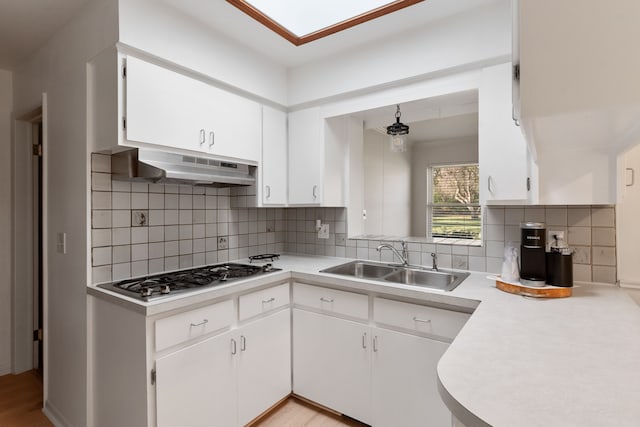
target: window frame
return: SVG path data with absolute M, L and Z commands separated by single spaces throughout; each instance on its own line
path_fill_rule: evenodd
M 483 237 L 483 227 L 484 221 L 482 207 L 479 199 L 477 205 L 480 212 L 480 236 L 476 239 L 467 239 L 456 237 L 437 237 L 437 239 L 450 239 L 452 242 L 435 242 L 434 239 L 432 230 L 433 222 L 433 210 L 434 206 L 476 206 L 476 204 L 470 204 L 466 205 L 460 204 L 440 204 L 436 205 L 433 201 L 434 189 L 433 181 L 434 169 L 438 168 L 453 167 L 478 166 L 478 185 L 480 185 L 479 162 L 465 162 L 461 163 L 455 162 L 450 163 L 441 163 L 428 165 L 426 171 L 427 175 L 426 218 L 427 238 L 431 241 L 435 243 L 455 244 L 462 240 L 467 241 L 469 245 L 475 245 L 476 242 L 481 245 Z

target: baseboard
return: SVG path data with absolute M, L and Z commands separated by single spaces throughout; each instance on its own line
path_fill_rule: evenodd
M 44 407 L 42 410 L 44 414 L 55 427 L 72 427 L 71 423 L 67 420 L 57 408 L 48 401 L 46 401 Z
M 12 372 L 11 365 L 9 364 L 2 364 L 4 365 L 0 365 L 0 376 L 1 376 L 13 373 Z

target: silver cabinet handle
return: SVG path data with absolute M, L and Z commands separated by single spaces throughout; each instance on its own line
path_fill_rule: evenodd
M 315 185 L 313 187 L 312 194 L 314 199 L 318 198 L 317 197 L 317 187 L 319 186 Z
M 240 349 L 241 351 L 245 351 L 246 349 L 246 338 L 242 335 L 241 334 L 240 341 Z
M 334 301 L 334 299 L 333 298 L 329 298 L 321 297 L 320 299 L 322 302 L 333 303 Z
M 196 324 L 192 323 L 190 323 L 190 327 L 193 327 L 202 326 L 208 323 L 208 319 L 204 318 L 202 322 Z
M 201 129 L 200 132 L 200 145 L 203 145 L 205 142 L 205 129 Z
M 209 136 L 209 147 L 212 147 L 214 145 L 215 141 L 215 135 L 214 131 L 210 131 Z
M 270 190 L 270 186 L 268 185 L 266 185 L 266 197 L 267 199 L 270 198 L 271 193 Z
M 367 348 L 366 340 L 367 336 L 367 333 L 363 333 L 362 338 L 362 348 L 365 349 Z
M 493 193 L 492 184 L 492 180 L 491 176 L 488 176 L 487 187 L 488 185 L 488 191 L 491 193 Z
M 266 300 L 262 300 L 262 303 L 265 304 L 270 303 L 275 301 L 275 297 L 272 297 Z
M 633 186 L 635 181 L 634 173 L 634 169 L 632 168 L 626 168 L 626 172 L 627 171 L 631 172 L 631 182 L 628 184 L 624 184 L 628 187 Z
M 235 339 L 231 339 L 231 354 L 234 355 L 237 353 L 236 343 Z
M 378 351 L 378 337 L 376 336 L 374 336 L 373 343 L 373 351 L 376 352 Z
M 431 323 L 431 319 L 421 319 L 417 317 L 414 316 L 413 319 L 413 321 L 418 322 L 427 323 Z

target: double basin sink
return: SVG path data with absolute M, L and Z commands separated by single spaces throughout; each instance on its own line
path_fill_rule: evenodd
M 351 262 L 322 270 L 320 272 L 390 283 L 401 284 L 445 291 L 451 291 L 469 276 L 469 273 L 440 270 L 434 270 L 418 267 L 394 265 L 357 260 Z

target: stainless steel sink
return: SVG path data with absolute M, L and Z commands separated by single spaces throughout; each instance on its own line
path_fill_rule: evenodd
M 366 261 L 353 261 L 348 263 L 322 270 L 321 272 L 366 279 L 422 287 L 447 291 L 451 291 L 469 276 L 469 273 L 443 270 L 436 271 L 415 267 L 396 266 Z
M 384 277 L 384 280 L 391 282 L 404 284 L 408 285 L 425 287 L 447 291 L 450 291 L 459 285 L 470 273 L 441 271 L 432 271 L 406 268 L 402 268 L 395 272 Z
M 355 277 L 369 279 L 378 279 L 396 271 L 396 268 L 388 265 L 364 262 L 360 261 L 354 261 L 320 271 L 322 272 Z

